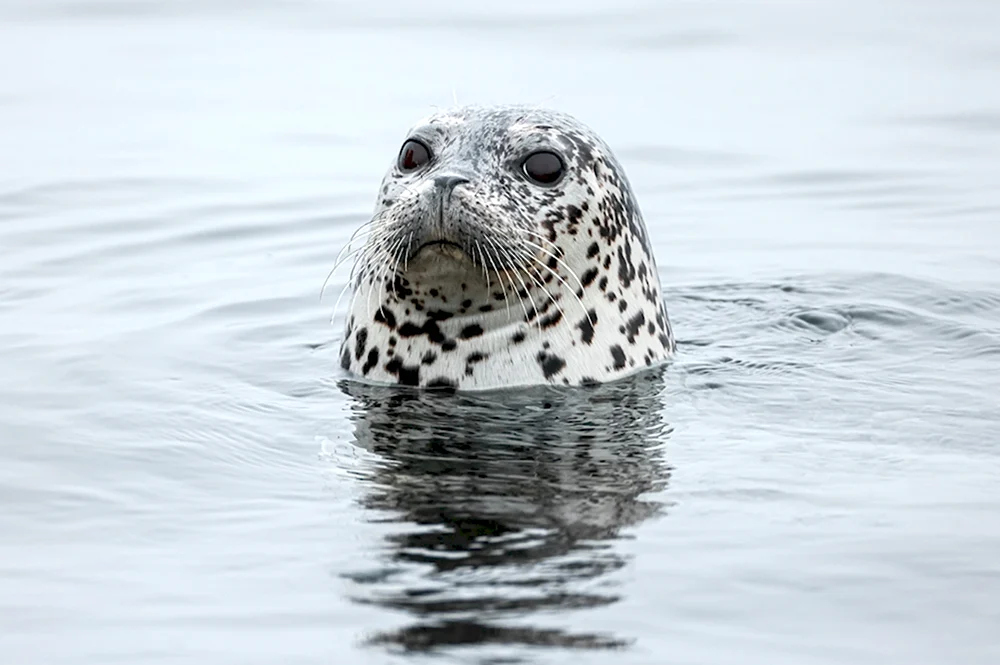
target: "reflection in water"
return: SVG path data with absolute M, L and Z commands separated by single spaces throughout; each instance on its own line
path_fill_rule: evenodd
M 378 570 L 350 575 L 364 592 L 355 600 L 409 613 L 414 619 L 402 629 L 375 635 L 371 642 L 420 651 L 448 645 L 503 644 L 593 648 L 626 646 L 628 639 L 615 635 L 575 633 L 538 627 L 533 613 L 603 606 L 618 600 L 613 582 L 605 577 L 624 566 L 627 560 L 613 545 L 621 530 L 658 514 L 664 505 L 640 494 L 665 489 L 670 470 L 662 456 L 662 446 L 670 430 L 662 418 L 663 371 L 652 372 L 610 385 L 580 390 L 537 389 L 473 394 L 459 394 L 383 388 L 344 381 L 342 388 L 353 398 L 352 416 L 357 444 L 384 460 L 371 479 L 371 488 L 362 502 L 366 508 L 391 515 L 389 521 L 403 526 L 387 538 L 388 550 Z

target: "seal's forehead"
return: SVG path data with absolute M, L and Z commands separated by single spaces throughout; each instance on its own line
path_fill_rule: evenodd
M 440 111 L 425 117 L 416 124 L 414 128 L 425 128 L 439 133 L 466 132 L 481 132 L 486 134 L 517 133 L 537 131 L 557 132 L 575 135 L 592 135 L 592 133 L 574 118 L 566 114 L 535 107 L 519 106 L 504 106 L 488 107 L 466 106 Z

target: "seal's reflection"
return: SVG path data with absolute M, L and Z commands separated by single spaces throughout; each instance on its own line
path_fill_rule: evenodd
M 570 391 L 543 388 L 485 394 L 444 394 L 343 382 L 342 387 L 353 399 L 351 409 L 357 444 L 384 459 L 362 504 L 402 527 L 388 538 L 387 552 L 377 572 L 350 576 L 362 591 L 354 600 L 408 612 L 414 621 L 400 630 L 377 634 L 371 641 L 414 650 L 474 644 L 543 645 L 592 648 L 624 646 L 629 640 L 616 635 L 576 633 L 540 627 L 536 611 L 548 615 L 614 603 L 618 598 L 613 582 L 601 578 L 627 564 L 614 542 L 622 529 L 658 514 L 664 505 L 639 495 L 665 488 L 670 473 L 661 451 L 670 429 L 662 417 L 662 372 L 652 372 L 608 385 Z

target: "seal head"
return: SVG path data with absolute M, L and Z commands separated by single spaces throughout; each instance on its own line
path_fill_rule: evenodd
M 566 114 L 530 107 L 460 107 L 432 115 L 413 126 L 383 181 L 373 217 L 361 230 L 365 242 L 356 255 L 351 281 L 354 291 L 341 350 L 341 365 L 350 372 L 377 382 L 476 390 L 535 384 L 584 385 L 609 381 L 666 361 L 676 348 L 645 226 L 624 172 L 606 144 L 596 134 Z

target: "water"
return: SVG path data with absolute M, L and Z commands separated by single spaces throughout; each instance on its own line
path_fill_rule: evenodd
M 1000 663 L 1000 411 L 1000 247 L 996 235 L 1000 206 L 1000 4 L 970 1 L 746 3 L 537 3 L 102 2 L 6 0 L 0 8 L 0 385 L 0 656 L 4 664 L 425 662 L 444 663 Z M 604 135 L 625 164 L 647 218 L 681 348 L 666 372 L 591 391 L 433 397 L 346 384 L 336 366 L 341 319 L 328 320 L 347 271 L 336 274 L 322 302 L 318 290 L 338 250 L 370 211 L 378 182 L 411 121 L 457 97 L 460 102 L 536 102 L 573 112 Z

